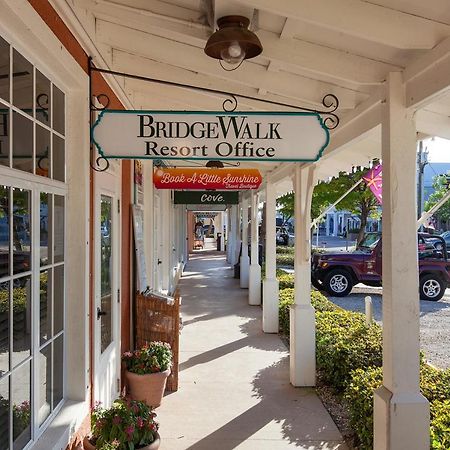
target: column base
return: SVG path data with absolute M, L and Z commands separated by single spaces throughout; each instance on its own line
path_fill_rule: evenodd
M 240 261 L 240 287 L 244 289 L 248 289 L 249 287 L 249 272 L 250 260 L 248 255 L 246 256 L 241 256 Z
M 266 333 L 278 333 L 279 329 L 279 281 L 276 279 L 265 279 L 263 282 L 263 295 L 264 299 L 263 306 L 263 331 Z
M 425 397 L 419 393 L 394 394 L 384 386 L 375 391 L 374 396 L 374 448 L 378 450 L 404 449 L 427 450 L 430 448 L 429 414 L 429 404 Z
M 310 305 L 300 305 L 296 304 L 291 306 L 290 313 L 290 381 L 293 386 L 300 387 L 315 386 L 316 382 L 315 328 L 315 309 Z
M 249 305 L 261 305 L 261 268 L 259 264 L 251 264 L 249 268 Z

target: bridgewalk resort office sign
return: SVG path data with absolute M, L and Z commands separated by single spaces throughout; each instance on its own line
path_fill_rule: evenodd
M 264 161 L 318 161 L 329 141 L 329 133 L 319 114 L 311 112 L 194 112 L 186 111 L 132 111 L 104 110 L 99 116 L 92 130 L 92 138 L 100 154 L 106 158 L 141 159 L 166 159 Z

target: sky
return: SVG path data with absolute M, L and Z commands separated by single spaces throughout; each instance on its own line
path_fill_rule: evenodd
M 441 162 L 445 162 L 450 163 L 450 140 L 439 138 L 434 138 L 424 142 L 425 146 L 429 152 L 428 159 L 430 162 L 434 162 L 436 163 Z

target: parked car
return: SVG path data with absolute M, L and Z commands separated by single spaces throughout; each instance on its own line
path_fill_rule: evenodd
M 325 253 L 313 255 L 311 276 L 313 285 L 318 289 L 327 291 L 331 295 L 341 297 L 347 296 L 351 291 L 354 285 L 361 283 L 371 286 L 382 286 L 382 280 L 381 233 L 368 233 L 354 252 Z M 446 288 L 450 286 L 450 268 L 447 258 L 447 252 L 438 251 L 430 242 L 431 235 L 419 233 L 418 240 L 420 299 L 436 301 L 441 299 L 444 294 Z M 442 245 L 446 245 L 441 237 L 435 237 L 441 240 Z
M 289 241 L 289 235 L 287 230 L 285 227 L 277 226 L 276 229 L 276 243 L 279 245 L 288 245 Z

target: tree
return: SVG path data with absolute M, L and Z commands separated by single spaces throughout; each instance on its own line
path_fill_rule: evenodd
M 425 211 L 429 211 L 433 206 L 447 194 L 449 189 L 448 184 L 448 179 L 446 175 L 440 175 L 433 178 L 433 184 L 434 192 L 430 195 L 428 199 L 425 203 Z M 434 214 L 438 219 L 444 222 L 448 222 L 450 219 L 450 200 L 440 207 Z
M 319 183 L 314 189 L 312 201 L 311 216 L 313 219 L 318 217 L 328 206 L 332 204 L 365 175 L 369 169 L 366 168 L 349 174 L 342 172 L 330 181 Z M 365 229 L 369 217 L 377 212 L 378 204 L 376 198 L 364 182 L 362 182 L 335 207 L 339 210 L 347 210 L 354 214 L 358 215 L 360 220 L 360 226 L 358 234 L 358 244 L 363 238 Z M 289 193 L 279 198 L 277 202 L 280 212 L 285 216 L 293 217 L 294 213 L 294 193 Z

